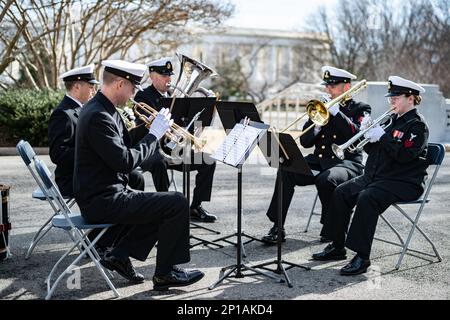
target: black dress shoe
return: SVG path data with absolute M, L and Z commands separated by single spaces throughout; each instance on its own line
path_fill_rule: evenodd
M 154 286 L 154 290 L 160 291 L 164 291 L 171 287 L 178 287 L 187 286 L 197 282 L 204 277 L 204 273 L 198 270 L 185 270 L 180 268 L 174 267 L 168 274 L 159 276 L 154 276 L 153 279 Z
M 190 217 L 192 221 L 204 222 L 211 223 L 217 220 L 217 216 L 214 215 L 209 213 L 200 205 L 194 208 L 191 208 L 190 213 Z
M 136 283 L 142 283 L 144 280 L 144 276 L 136 271 L 133 266 L 129 258 L 125 262 L 120 260 L 115 257 L 109 252 L 100 260 L 101 265 L 112 271 L 116 271 L 122 276 L 131 282 Z
M 358 254 L 349 263 L 340 270 L 340 274 L 343 275 L 347 276 L 352 275 L 356 275 L 364 273 L 368 270 L 367 269 L 371 264 L 369 259 L 365 259 L 361 258 Z
M 269 245 L 273 245 L 277 244 L 278 238 L 278 227 L 274 225 L 269 231 L 267 235 L 263 236 L 261 239 L 263 242 Z M 284 228 L 281 230 L 282 234 L 281 241 L 284 242 L 286 241 L 286 234 Z
M 316 253 L 312 255 L 312 259 L 315 260 L 321 261 L 338 260 L 342 260 L 346 259 L 346 252 L 345 248 L 341 248 L 339 249 L 335 247 L 333 243 L 332 243 L 328 245 L 327 245 L 322 252 Z

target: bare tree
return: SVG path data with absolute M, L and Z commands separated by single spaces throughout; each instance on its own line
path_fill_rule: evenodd
M 361 0 L 356 2 L 348 0 L 340 0 L 337 4 L 333 15 L 322 8 L 311 17 L 309 25 L 314 26 L 314 30 L 324 33 L 328 37 L 330 46 L 330 57 L 325 57 L 307 52 L 311 58 L 324 64 L 329 63 L 353 72 L 363 78 L 380 81 L 385 81 L 390 74 L 398 74 L 422 82 L 430 82 L 439 84 L 443 93 L 450 96 L 450 76 L 447 71 L 450 66 L 450 5 L 449 0 L 408 0 L 401 2 L 390 2 L 386 0 Z
M 2 1 L 0 3 L 0 41 L 3 42 L 2 54 L 0 56 L 0 75 L 5 70 L 14 59 L 12 53 L 21 35 L 27 24 L 27 22 L 22 20 L 17 26 L 18 27 L 11 30 L 9 28 L 10 24 L 5 22 L 5 16 L 9 9 L 13 4 L 14 0 Z
M 141 61 L 158 53 L 157 49 L 163 51 L 174 47 L 182 41 L 188 41 L 190 25 L 207 27 L 217 25 L 232 13 L 233 7 L 230 3 L 213 0 L 192 0 L 188 1 L 172 0 L 113 0 L 109 1 L 91 0 L 73 0 L 51 1 L 47 0 L 13 1 L 8 0 L 2 14 L 6 23 L 13 28 L 20 39 L 12 43 L 11 37 L 0 37 L 3 44 L 11 50 L 8 56 L 1 60 L 0 65 L 7 65 L 13 60 L 19 62 L 25 85 L 37 88 L 56 88 L 58 84 L 58 75 L 63 71 L 82 65 L 98 62 L 111 57 Z M 135 48 L 135 44 L 143 44 L 151 51 L 141 52 Z M 19 79 L 12 78 L 18 84 Z

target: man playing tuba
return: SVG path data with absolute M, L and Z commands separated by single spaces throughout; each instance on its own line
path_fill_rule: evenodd
M 147 64 L 150 75 L 151 85 L 142 91 L 137 93 L 134 101 L 146 103 L 158 111 L 163 107 L 161 103 L 160 99 L 164 97 L 170 97 L 168 90 L 171 79 L 171 75 L 173 75 L 173 67 L 170 58 L 165 57 L 151 62 Z M 191 219 L 194 221 L 205 222 L 213 222 L 218 218 L 207 211 L 201 205 L 203 201 L 209 201 L 211 197 L 213 180 L 216 164 L 211 158 L 207 159 L 211 161 L 191 164 L 190 169 L 198 172 L 196 176 L 195 188 L 193 194 L 193 199 L 190 208 Z M 183 170 L 183 164 L 170 165 L 166 159 L 158 152 L 140 165 L 143 171 L 148 171 L 152 173 L 154 183 L 156 191 L 168 191 L 169 187 L 169 181 L 167 173 L 167 168 L 179 171 Z M 197 159 L 198 157 L 191 156 L 190 159 Z

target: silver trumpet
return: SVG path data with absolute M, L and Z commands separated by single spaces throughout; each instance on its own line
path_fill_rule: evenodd
M 384 113 L 376 119 L 371 121 L 371 123 L 365 129 L 360 131 L 345 143 L 340 145 L 332 144 L 332 149 L 334 153 L 339 159 L 343 160 L 345 157 L 345 151 L 348 151 L 352 153 L 362 150 L 365 145 L 369 143 L 369 139 L 365 138 L 364 136 L 369 130 L 373 128 L 377 125 L 384 122 L 389 118 L 389 122 L 382 126 L 383 130 L 392 124 L 392 118 L 390 117 L 393 113 L 393 107 Z

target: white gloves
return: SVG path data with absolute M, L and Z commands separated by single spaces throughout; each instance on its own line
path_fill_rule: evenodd
M 360 131 L 363 131 L 370 126 L 372 122 L 372 118 L 371 117 L 368 113 L 366 113 L 363 118 L 360 125 Z
M 169 113 L 169 109 L 165 108 L 162 108 L 158 113 L 156 117 L 153 121 L 150 127 L 149 132 L 151 134 L 155 136 L 158 140 L 162 138 L 171 126 L 173 124 L 173 120 L 169 119 L 171 118 L 171 114 Z
M 369 130 L 364 134 L 364 137 L 369 140 L 370 143 L 374 143 L 379 141 L 380 139 L 385 133 L 384 129 L 379 125 L 376 126 Z
M 328 110 L 331 115 L 336 116 L 339 111 L 340 111 L 340 107 L 339 103 L 334 104 L 332 107 L 331 106 Z

